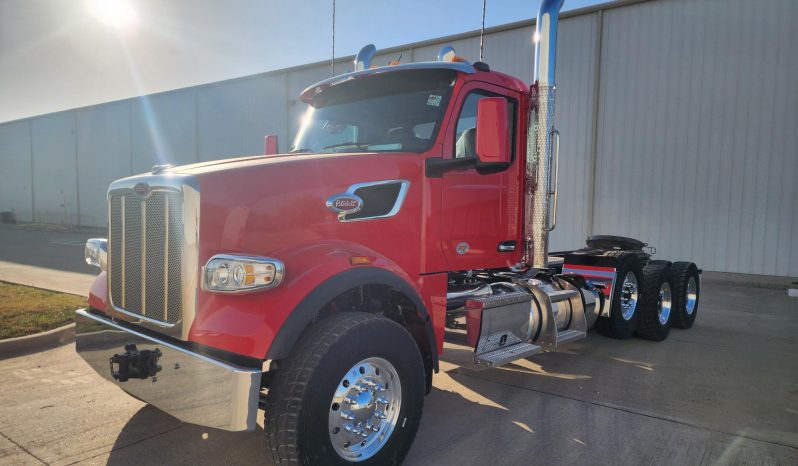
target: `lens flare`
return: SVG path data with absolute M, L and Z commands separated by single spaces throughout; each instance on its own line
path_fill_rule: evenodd
M 118 29 L 124 29 L 133 26 L 137 21 L 138 17 L 136 12 L 131 3 L 127 0 L 87 0 L 87 6 L 88 10 L 91 15 L 104 24 L 110 27 Z

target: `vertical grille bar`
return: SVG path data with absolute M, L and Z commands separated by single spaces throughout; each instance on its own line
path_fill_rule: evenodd
M 147 204 L 142 201 L 141 208 L 141 266 L 141 314 L 146 316 L 146 284 L 147 244 Z
M 125 209 L 125 198 L 121 197 L 120 201 L 121 205 L 121 253 L 121 303 L 123 307 L 126 305 L 125 294 L 125 285 L 126 281 L 125 268 L 125 251 L 126 225 L 125 220 L 126 216 Z
M 164 200 L 164 216 L 166 220 L 167 226 L 164 233 L 164 260 L 163 264 L 164 286 L 164 320 L 169 321 L 169 242 L 169 220 L 170 216 L 169 207 L 169 198 L 167 195 Z

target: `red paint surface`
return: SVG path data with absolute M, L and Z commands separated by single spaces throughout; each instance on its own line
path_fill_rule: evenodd
M 108 294 L 107 287 L 107 273 L 103 270 L 95 279 L 90 289 L 88 300 L 88 305 L 93 308 L 103 311 L 106 311 L 106 302 Z

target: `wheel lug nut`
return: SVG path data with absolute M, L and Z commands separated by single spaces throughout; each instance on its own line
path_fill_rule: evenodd
M 343 425 L 343 429 L 347 432 L 352 432 L 354 427 L 351 423 L 348 423 Z
M 350 410 L 343 410 L 345 411 L 341 411 L 340 415 L 343 419 L 348 420 L 354 420 L 355 418 L 354 413 Z
M 376 402 L 378 403 L 387 405 L 389 403 L 387 399 L 383 396 L 379 396 L 376 398 Z
M 353 397 L 349 395 L 348 394 L 345 398 L 345 400 L 348 404 L 353 405 L 357 404 L 357 400 Z
M 378 412 L 375 414 L 377 418 L 383 420 L 387 418 L 387 415 L 383 412 Z

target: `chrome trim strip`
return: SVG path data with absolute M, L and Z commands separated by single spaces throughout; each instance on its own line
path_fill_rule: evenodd
M 180 190 L 181 186 L 186 185 L 191 186 L 194 190 L 199 191 L 199 185 L 195 177 L 191 175 L 173 174 L 165 174 L 153 175 L 151 174 L 137 175 L 117 180 L 110 185 L 108 190 L 109 194 L 126 191 L 132 191 L 136 184 L 141 183 L 147 183 L 152 189 L 157 188 L 171 188 L 175 190 Z
M 202 268 L 200 284 L 202 291 L 214 293 L 231 294 L 244 294 L 262 291 L 275 288 L 281 284 L 285 274 L 285 267 L 283 262 L 277 259 L 269 257 L 239 254 L 216 254 L 210 258 Z M 264 263 L 272 263 L 275 267 L 275 277 L 272 284 L 259 287 L 239 290 L 214 290 L 206 288 L 205 279 L 205 271 L 208 263 L 215 259 L 232 260 L 245 262 Z
M 200 203 L 200 197 L 199 186 L 195 178 L 191 176 L 181 178 L 182 183 L 183 209 L 183 250 L 181 258 L 182 313 L 182 331 L 181 338 L 187 341 L 191 327 L 195 318 L 199 287 L 199 277 L 202 272 L 199 263 Z
M 375 186 L 394 184 L 401 184 L 399 192 L 393 206 L 389 212 L 384 215 L 352 219 L 342 218 L 339 215 L 339 222 L 357 222 L 391 217 L 397 215 L 401 208 L 408 192 L 410 183 L 408 180 L 398 179 L 388 180 L 358 183 L 351 185 L 345 192 L 347 195 L 356 196 L 355 191 L 361 188 Z
M 241 367 L 200 354 L 122 326 L 109 319 L 81 310 L 76 311 L 76 351 L 99 375 L 131 394 L 186 422 L 232 431 L 250 431 L 255 429 L 262 370 Z M 122 383 L 112 378 L 108 360 L 115 354 L 125 353 L 124 344 L 136 344 L 139 350 L 158 348 L 162 353 L 159 363 L 161 369 L 156 376 L 145 379 L 130 379 Z
M 147 317 L 142 314 L 137 314 L 118 307 L 112 303 L 111 305 L 114 311 L 136 318 L 137 320 L 141 320 L 164 328 L 174 328 L 177 324 L 170 323 L 161 321 Z

